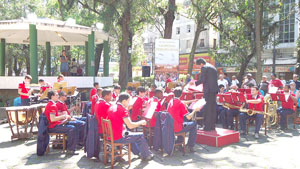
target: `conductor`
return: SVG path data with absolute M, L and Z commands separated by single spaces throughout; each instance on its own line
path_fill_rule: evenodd
M 201 71 L 201 75 L 200 80 L 199 80 L 195 82 L 196 86 L 200 85 L 198 84 L 203 84 L 204 100 L 205 98 L 206 103 L 202 110 L 204 113 L 204 130 L 207 131 L 215 130 L 216 118 L 216 108 L 217 110 L 216 96 L 218 92 L 218 88 L 217 79 L 218 79 L 217 72 L 216 68 L 212 65 L 208 63 L 207 64 L 204 59 L 200 58 L 196 60 L 196 65 L 200 65 Z

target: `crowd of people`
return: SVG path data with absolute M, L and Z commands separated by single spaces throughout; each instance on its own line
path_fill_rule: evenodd
M 65 76 L 69 75 L 70 76 L 81 76 L 83 75 L 83 71 L 81 67 L 77 63 L 75 58 L 69 58 L 71 57 L 66 55 L 66 51 L 64 50 L 63 49 L 62 54 L 60 57 L 60 63 L 61 61 L 60 69 L 61 73 Z

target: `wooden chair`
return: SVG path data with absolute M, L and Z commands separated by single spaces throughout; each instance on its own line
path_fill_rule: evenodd
M 186 132 L 181 132 L 183 133 L 175 133 L 175 137 L 179 137 L 179 136 L 183 137 L 183 142 L 179 143 L 175 143 L 174 146 L 174 148 L 178 146 L 183 146 L 183 155 L 185 155 L 186 151 L 186 146 L 185 142 Z
M 148 140 L 148 144 L 150 148 L 151 150 L 153 146 L 153 144 L 154 130 L 152 129 L 150 125 L 150 121 L 147 119 L 145 119 L 147 123 L 147 125 L 143 126 L 143 133 L 146 140 Z
M 128 155 L 129 167 L 131 164 L 131 144 L 129 143 L 125 144 L 121 143 L 114 143 L 113 133 L 112 129 L 111 122 L 110 120 L 106 120 L 102 118 L 101 119 L 103 133 L 104 147 L 104 163 L 106 166 L 107 162 L 107 155 L 110 154 L 111 154 L 111 168 L 115 167 L 114 166 L 114 158 L 117 157 L 121 157 L 125 155 L 127 154 L 123 154 L 122 151 L 123 146 L 128 146 Z M 110 146 L 111 147 L 111 151 L 108 151 L 107 149 L 108 147 L 106 146 Z M 120 153 L 117 155 L 114 153 L 118 151 Z M 118 147 L 118 149 L 115 149 L 115 147 Z
M 63 152 L 62 150 L 63 154 L 66 150 L 66 134 L 62 133 L 49 133 L 50 139 L 51 140 L 51 137 L 54 136 L 56 137 L 56 139 L 52 141 L 49 142 L 49 144 L 46 151 L 46 156 L 49 152 L 50 147 L 49 149 L 49 147 L 51 143 L 53 148 L 53 145 L 62 145 L 63 147 Z
M 248 135 L 249 128 L 251 125 L 250 121 L 251 122 L 252 121 L 256 122 L 256 117 L 250 117 L 249 119 L 248 117 L 246 128 L 246 132 Z M 263 124 L 265 128 L 265 135 L 267 135 L 267 127 L 266 118 L 264 115 L 264 120 Z
M 294 105 L 294 108 L 295 110 L 293 114 L 288 114 L 286 120 L 287 128 L 288 130 L 288 122 L 289 118 L 291 118 L 292 116 L 293 120 L 293 129 L 296 129 L 296 125 L 297 113 L 297 105 L 298 104 Z

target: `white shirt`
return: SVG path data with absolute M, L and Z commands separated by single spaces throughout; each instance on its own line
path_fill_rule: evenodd
M 235 80 L 232 80 L 231 84 L 232 82 L 232 85 L 238 86 L 239 82 L 236 78 Z
M 219 79 L 218 82 L 218 87 L 220 85 L 224 85 L 224 86 L 226 89 L 228 85 L 228 81 L 224 79 L 222 80 Z

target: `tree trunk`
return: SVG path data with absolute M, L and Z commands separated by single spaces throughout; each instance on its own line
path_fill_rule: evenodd
M 128 51 L 129 33 L 130 15 L 130 6 L 127 6 L 125 11 L 120 22 L 121 22 L 122 34 L 122 38 L 119 47 L 121 58 L 120 57 L 119 72 L 119 85 L 120 85 L 122 90 L 126 88 L 127 86 L 127 74 L 128 66 L 127 62 L 128 56 Z
M 14 60 L 13 65 L 13 69 L 14 71 L 16 76 L 20 76 L 20 73 L 22 69 L 22 61 L 20 62 L 18 62 L 18 59 L 16 55 L 13 56 Z
M 101 58 L 103 48 L 103 44 L 97 44 L 96 47 L 95 62 L 95 75 L 97 76 L 99 70 Z
M 12 66 L 12 56 L 11 55 L 7 55 L 8 57 L 7 62 L 8 60 L 7 64 L 8 70 L 8 76 L 12 76 L 12 71 L 13 73 Z
M 175 18 L 176 4 L 176 0 L 169 0 L 168 5 L 168 10 L 164 15 L 165 23 L 164 38 L 167 39 L 171 39 L 172 37 L 172 33 L 173 23 Z
M 261 81 L 262 77 L 262 70 L 261 53 L 261 18 L 262 18 L 260 10 L 261 10 L 260 8 L 261 4 L 259 3 L 262 3 L 261 0 L 255 0 L 255 17 L 256 15 L 255 24 L 255 31 L 256 47 L 257 63 L 257 67 L 256 82 L 259 83 Z
M 59 4 L 59 9 L 62 21 L 66 20 L 65 19 L 63 9 L 63 5 L 62 0 L 58 0 Z
M 188 70 L 188 74 L 192 75 L 192 71 L 194 62 L 194 55 L 196 50 L 197 44 L 199 37 L 200 34 L 202 30 L 201 29 L 203 28 L 202 21 L 201 23 L 198 19 L 197 24 L 197 25 L 195 34 L 193 43 L 189 58 Z
M 240 68 L 240 72 L 238 74 L 237 78 L 241 85 L 242 83 L 243 77 L 245 74 L 246 69 L 250 61 L 254 55 L 254 53 L 252 53 L 246 57 L 244 62 L 241 63 Z
M 132 64 L 131 55 L 133 54 L 129 53 L 128 56 L 128 81 L 131 82 L 132 82 L 133 78 L 132 77 Z M 130 47 L 132 52 L 133 35 L 132 31 L 129 31 L 129 43 L 128 50 Z

